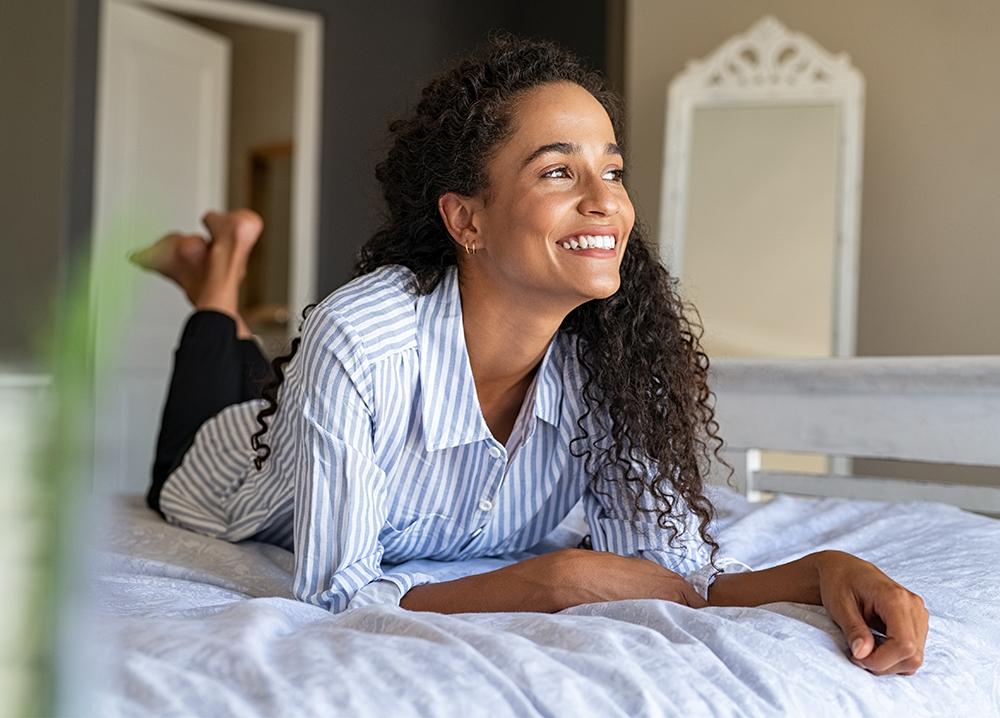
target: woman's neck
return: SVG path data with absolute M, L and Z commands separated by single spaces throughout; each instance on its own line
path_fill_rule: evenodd
M 468 287 L 460 283 L 465 339 L 480 405 L 488 427 L 496 440 L 506 443 L 512 431 L 528 390 L 540 364 L 564 317 L 536 311 L 517 311 L 516 306 L 476 292 L 474 287 Z

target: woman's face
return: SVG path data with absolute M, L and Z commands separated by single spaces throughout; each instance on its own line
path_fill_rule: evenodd
M 602 105 L 585 89 L 569 82 L 536 87 L 519 102 L 514 117 L 514 132 L 488 164 L 489 186 L 477 211 L 477 255 L 468 258 L 508 300 L 527 302 L 542 301 L 567 313 L 587 300 L 612 296 L 620 286 L 619 267 L 634 220 L 634 211 L 622 182 L 623 161 L 610 120 Z

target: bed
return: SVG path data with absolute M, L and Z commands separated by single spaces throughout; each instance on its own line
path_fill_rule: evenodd
M 785 602 L 753 608 L 691 608 L 658 601 L 626 601 L 580 606 L 554 615 L 515 613 L 444 616 L 373 605 L 334 615 L 291 599 L 292 554 L 274 546 L 252 542 L 230 544 L 171 527 L 149 511 L 138 496 L 116 496 L 97 523 L 100 543 L 91 573 L 92 605 L 82 638 L 89 659 L 73 669 L 80 714 L 110 716 L 748 716 L 998 716 L 1000 708 L 1000 521 L 946 503 L 779 495 L 768 501 L 750 501 L 766 490 L 823 491 L 824 478 L 806 477 L 803 486 L 761 472 L 754 461 L 759 448 L 1000 466 L 1000 357 L 957 360 L 834 360 L 830 362 L 718 362 L 719 413 L 737 466 L 736 488 L 709 487 L 719 513 L 716 532 L 724 551 L 758 569 L 825 548 L 845 549 L 871 561 L 923 597 L 931 615 L 924 665 L 914 676 L 873 676 L 851 664 L 840 632 L 821 608 Z M 496 568 L 523 555 L 454 563 L 421 562 L 420 569 L 444 579 Z M 534 553 L 577 544 L 586 529 L 581 513 L 573 513 Z M 990 502 L 997 487 L 949 488 L 942 474 L 943 494 Z M 855 490 L 844 475 L 826 480 L 852 486 L 848 493 L 885 492 L 880 482 Z M 796 411 L 796 401 L 804 414 L 776 428 L 774 416 Z M 921 488 L 917 483 L 898 482 L 903 497 Z

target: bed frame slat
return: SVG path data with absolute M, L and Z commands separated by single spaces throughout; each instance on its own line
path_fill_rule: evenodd
M 801 493 L 806 495 L 831 497 L 848 495 L 857 499 L 884 501 L 897 501 L 901 500 L 949 503 L 965 509 L 986 513 L 1000 514 L 1000 487 L 949 484 L 870 477 L 811 474 L 771 471 L 757 471 L 752 476 L 749 491 L 784 493 Z
M 1000 467 L 1000 356 L 971 356 L 963 357 L 918 357 L 807 359 L 717 359 L 712 362 L 713 388 L 717 396 L 717 416 L 726 445 L 724 457 L 734 468 L 738 490 L 755 500 L 765 491 L 866 499 L 940 501 L 987 513 L 1000 513 L 1000 486 L 922 482 L 859 476 L 800 474 L 760 470 L 760 450 L 824 454 L 835 457 L 832 468 L 836 473 L 851 463 L 841 457 L 889 459 Z M 724 477 L 717 466 L 713 481 Z

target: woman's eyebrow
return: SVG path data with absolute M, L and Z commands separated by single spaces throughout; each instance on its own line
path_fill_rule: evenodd
M 580 145 L 576 143 L 564 142 L 556 142 L 541 146 L 532 153 L 524 162 L 525 165 L 530 164 L 533 160 L 546 153 L 556 153 L 573 155 L 581 153 L 582 149 Z M 616 143 L 608 143 L 605 148 L 605 154 L 621 156 L 622 152 Z

